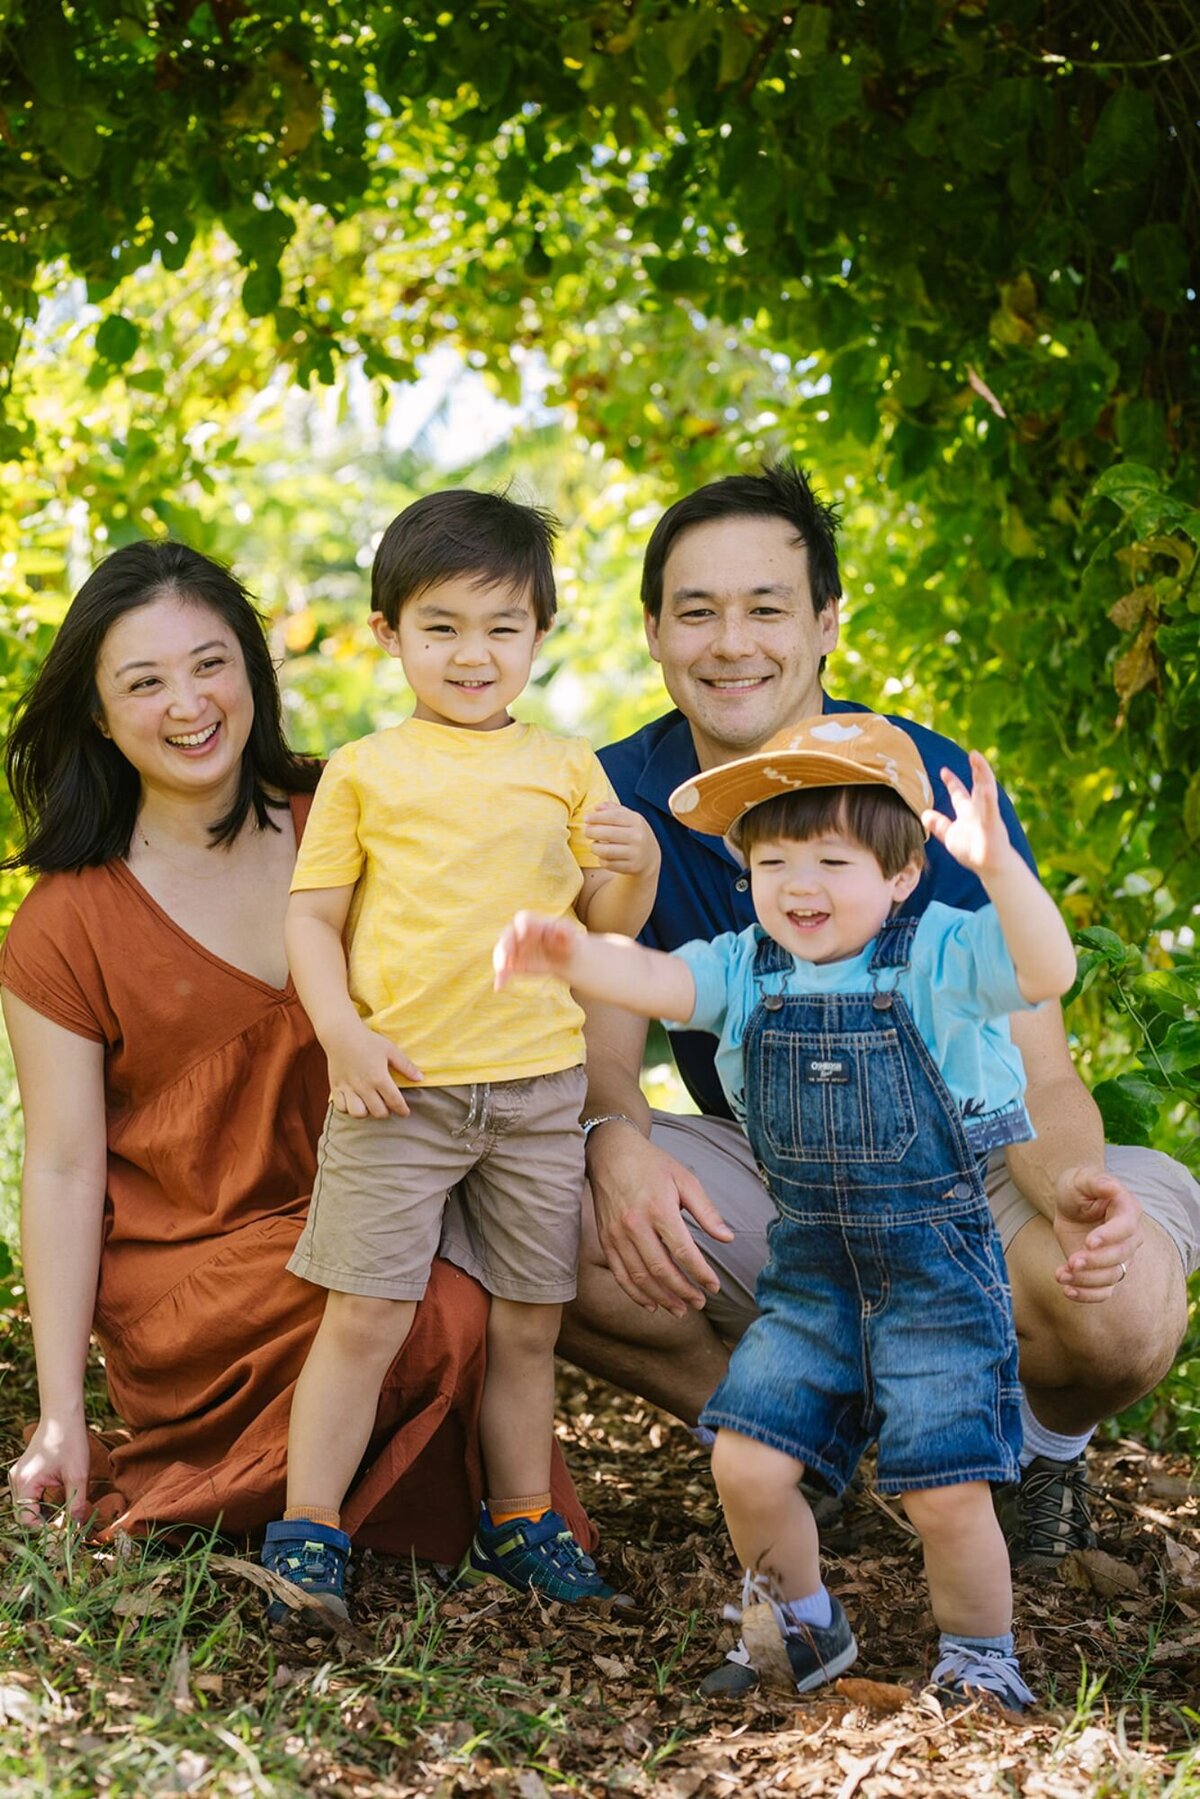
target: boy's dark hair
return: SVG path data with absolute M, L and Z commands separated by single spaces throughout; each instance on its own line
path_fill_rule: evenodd
M 396 517 L 386 529 L 373 561 L 371 581 L 371 606 L 395 630 L 404 605 L 430 587 L 458 576 L 472 577 L 474 584 L 492 583 L 529 597 L 538 630 L 548 630 L 557 612 L 552 553 L 559 523 L 549 511 L 512 500 L 503 495 L 464 489 L 442 491 L 417 500 Z
M 835 540 L 840 519 L 835 505 L 823 502 L 814 492 L 804 471 L 793 460 L 785 459 L 763 468 L 759 475 L 733 475 L 706 485 L 672 504 L 659 521 L 648 543 L 643 566 L 641 597 L 644 610 L 657 621 L 662 609 L 664 569 L 672 546 L 685 530 L 719 519 L 741 516 L 780 518 L 793 527 L 797 541 L 805 545 L 814 612 L 818 615 L 842 593 Z
M 747 858 L 752 845 L 766 841 L 806 841 L 830 830 L 839 831 L 875 855 L 886 878 L 892 878 L 913 861 L 925 865 L 925 835 L 919 820 L 907 804 L 891 788 L 876 784 L 854 784 L 797 790 L 773 796 L 744 812 L 730 831 L 730 838 Z
M 286 804 L 275 795 L 314 790 L 320 764 L 292 753 L 284 739 L 280 692 L 262 621 L 247 590 L 229 569 L 182 543 L 146 540 L 122 546 L 99 564 L 73 599 L 40 671 L 14 711 L 6 746 L 6 772 L 22 829 L 23 845 L 0 865 L 44 872 L 81 869 L 127 855 L 142 794 L 139 774 L 98 726 L 101 704 L 94 674 L 108 630 L 124 615 L 164 598 L 208 608 L 229 628 L 241 648 L 254 706 L 253 723 L 242 758 L 238 787 L 226 814 L 209 827 L 214 847 L 233 842 L 252 809 L 259 829 L 278 829 L 269 812 Z

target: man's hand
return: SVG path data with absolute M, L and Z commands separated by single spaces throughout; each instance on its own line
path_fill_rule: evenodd
M 1067 1298 L 1083 1304 L 1109 1300 L 1125 1275 L 1143 1241 L 1141 1204 L 1117 1178 L 1100 1166 L 1082 1165 L 1064 1171 L 1056 1181 L 1053 1230 L 1066 1259 L 1055 1275 Z
M 359 1020 L 324 1043 L 327 1055 L 332 1103 L 336 1110 L 355 1118 L 407 1115 L 410 1109 L 392 1075 L 393 1068 L 411 1081 L 418 1082 L 422 1079 L 420 1071 L 390 1040 Z
M 709 1236 L 727 1243 L 734 1235 L 707 1196 L 697 1177 L 622 1119 L 595 1126 L 588 1143 L 588 1166 L 598 1233 L 610 1272 L 628 1299 L 649 1312 L 661 1307 L 678 1317 L 704 1306 L 706 1294 L 719 1291 L 719 1278 L 690 1236 L 681 1216 L 686 1210 Z
M 77 1522 L 85 1522 L 93 1509 L 86 1498 L 90 1457 L 87 1428 L 82 1418 L 68 1423 L 44 1415 L 20 1458 L 9 1467 L 9 1483 L 18 1524 L 36 1527 L 46 1521 L 46 1506 L 65 1507 L 69 1516 Z
M 561 918 L 555 919 L 524 911 L 517 914 L 498 939 L 492 954 L 495 991 L 501 991 L 514 976 L 522 974 L 552 974 L 569 981 L 571 962 L 581 935 L 579 926 Z
M 953 819 L 931 808 L 922 813 L 922 824 L 949 852 L 960 865 L 982 876 L 1006 864 L 1010 857 L 1015 856 L 999 806 L 999 794 L 995 777 L 984 757 L 978 751 L 971 751 L 972 788 L 968 789 L 952 770 L 944 767 L 941 772 L 954 812 Z
M 657 875 L 661 859 L 657 839 L 644 817 L 636 811 L 613 803 L 604 803 L 586 816 L 584 826 L 589 846 L 605 868 L 611 872 L 640 877 Z

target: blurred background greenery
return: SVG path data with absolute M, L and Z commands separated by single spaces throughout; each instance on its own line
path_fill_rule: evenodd
M 525 702 L 527 714 L 605 742 L 656 713 L 662 691 L 644 650 L 637 600 L 640 555 L 659 510 L 687 486 L 791 451 L 842 509 L 846 631 L 828 677 L 835 692 L 926 721 L 993 756 L 1081 946 L 1081 981 L 1067 1013 L 1079 1062 L 1114 1135 L 1199 1161 L 1200 975 L 1194 934 L 1200 883 L 1200 344 L 1195 286 L 1200 38 L 1189 6 L 992 0 L 883 7 L 693 0 L 293 6 L 274 0 L 7 0 L 0 15 L 0 708 L 10 710 L 94 559 L 130 538 L 170 533 L 234 564 L 268 614 L 295 743 L 318 752 L 405 712 L 405 690 L 365 632 L 369 560 L 384 525 L 408 500 L 438 484 L 505 485 L 559 513 L 561 616 Z M 1200 1433 L 1194 1359 L 1188 1354 L 1167 1395 L 1138 1414 L 1143 1431 Z M 10 1212 L 18 1139 L 10 1087 L 0 1114 L 0 1177 Z M 21 877 L 0 877 L 0 921 L 20 900 Z

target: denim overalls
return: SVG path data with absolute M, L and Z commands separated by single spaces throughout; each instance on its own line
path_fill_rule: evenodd
M 733 1354 L 729 1371 L 702 1413 L 702 1423 L 739 1432 L 790 1454 L 841 1492 L 870 1441 L 879 1441 L 877 1487 L 888 1494 L 978 1480 L 997 1483 L 1016 1479 L 1020 1437 L 1016 1341 L 1004 1260 L 984 1192 L 979 1158 L 993 1147 L 1032 1135 L 1023 1104 L 975 1120 L 963 1118 L 895 985 L 908 965 L 917 919 L 886 922 L 869 965 L 871 992 L 814 996 L 780 993 L 778 976 L 793 971 L 792 957 L 763 933 L 753 967 L 759 997 L 744 1039 L 747 1133 L 779 1211 L 768 1232 L 769 1260 L 757 1284 L 758 1317 Z

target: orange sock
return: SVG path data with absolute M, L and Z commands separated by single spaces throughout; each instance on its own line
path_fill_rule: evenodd
M 307 1520 L 334 1529 L 340 1529 L 340 1512 L 336 1509 L 318 1506 L 291 1506 L 285 1510 L 284 1521 Z
M 544 1493 L 497 1500 L 488 1499 L 488 1512 L 494 1526 L 500 1525 L 518 1518 L 528 1518 L 535 1522 L 541 1519 L 551 1508 L 551 1493 Z

